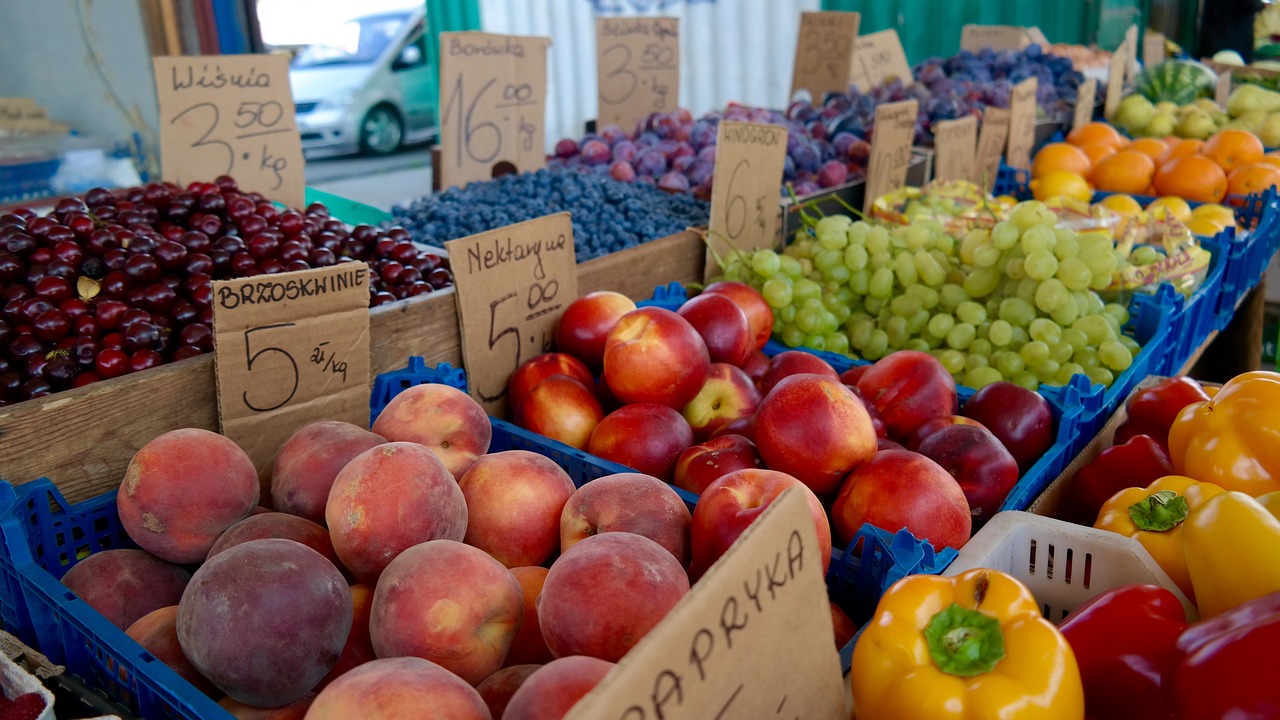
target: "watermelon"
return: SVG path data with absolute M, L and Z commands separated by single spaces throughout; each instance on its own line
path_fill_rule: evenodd
M 1153 103 L 1167 101 L 1179 105 L 1186 105 L 1201 97 L 1213 97 L 1217 76 L 1211 68 L 1199 62 L 1173 59 L 1145 69 L 1135 79 L 1135 90 Z

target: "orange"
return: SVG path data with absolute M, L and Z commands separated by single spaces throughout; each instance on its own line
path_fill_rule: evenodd
M 1272 154 L 1267 154 L 1262 158 L 1261 163 L 1273 166 L 1273 167 L 1280 168 L 1280 157 Z
M 1087 176 L 1092 166 L 1090 159 L 1080 148 L 1067 143 L 1049 143 L 1037 152 L 1033 161 L 1032 172 L 1032 178 L 1040 178 L 1052 172 L 1067 172 L 1082 176 Z
M 1158 160 L 1161 155 L 1168 151 L 1168 146 L 1161 140 L 1154 138 L 1147 137 L 1136 139 L 1132 142 L 1124 149 L 1144 153 L 1154 160 Z
M 1251 132 L 1235 129 L 1226 129 L 1215 134 L 1205 143 L 1202 153 L 1216 163 L 1225 171 L 1229 172 L 1235 168 L 1260 162 L 1264 156 L 1265 150 L 1260 140 Z
M 1192 155 L 1175 159 L 1161 166 L 1155 177 L 1154 183 L 1157 194 L 1181 197 L 1189 201 L 1218 203 L 1226 196 L 1228 182 L 1225 172 L 1213 161 L 1201 155 Z
M 1165 151 L 1160 157 L 1156 158 L 1157 165 L 1160 166 L 1174 159 L 1199 153 L 1204 145 L 1204 141 L 1196 139 L 1176 139 L 1176 142 L 1170 144 Z
M 1260 162 L 1255 164 L 1238 167 L 1230 172 L 1228 176 L 1228 194 L 1245 195 L 1259 193 L 1267 189 L 1280 184 L 1280 169 L 1269 164 Z
M 1108 145 L 1095 143 L 1080 145 L 1080 149 L 1084 152 L 1091 162 L 1091 168 L 1095 168 L 1101 160 L 1116 153 L 1116 149 Z M 1091 182 L 1093 171 L 1091 169 L 1085 177 Z
M 1149 156 L 1137 151 L 1123 150 L 1101 160 L 1094 169 L 1092 181 L 1095 187 L 1100 190 L 1130 194 L 1143 194 L 1147 192 L 1155 172 L 1155 163 Z
M 1128 144 L 1127 140 L 1121 135 L 1117 129 L 1107 123 L 1094 121 L 1072 129 L 1067 137 L 1067 142 L 1077 146 L 1082 146 L 1088 144 L 1101 144 L 1110 146 L 1113 150 L 1118 150 Z

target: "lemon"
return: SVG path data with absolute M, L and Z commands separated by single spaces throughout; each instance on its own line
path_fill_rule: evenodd
M 1225 228 L 1212 219 L 1202 217 L 1200 218 L 1192 217 L 1189 221 L 1185 223 L 1187 228 L 1195 235 L 1212 237 L 1217 235 Z
M 1236 224 L 1234 211 L 1230 208 L 1220 204 L 1212 203 L 1209 203 L 1199 206 L 1191 211 L 1191 219 L 1204 219 L 1209 220 L 1223 227 L 1234 227 Z
M 1092 196 L 1092 190 L 1086 180 L 1078 174 L 1062 171 L 1054 171 L 1031 181 L 1030 186 L 1036 200 L 1044 201 L 1052 198 L 1063 197 L 1088 202 Z
M 1150 217 L 1158 220 L 1170 216 L 1185 224 L 1192 218 L 1192 211 L 1187 201 L 1179 197 L 1167 196 L 1154 200 L 1147 206 L 1146 211 Z
M 1098 204 L 1112 211 L 1128 217 L 1136 217 L 1142 213 L 1142 207 L 1135 199 L 1128 195 L 1123 194 L 1109 195 Z

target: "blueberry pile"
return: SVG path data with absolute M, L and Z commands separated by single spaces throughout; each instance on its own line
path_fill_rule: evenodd
M 406 227 L 419 242 L 437 244 L 558 212 L 571 212 L 577 260 L 582 262 L 708 223 L 709 205 L 687 194 L 672 194 L 646 184 L 621 182 L 604 175 L 546 169 L 531 173 L 504 176 L 487 182 L 477 182 L 414 201 L 409 207 L 393 206 L 394 224 Z

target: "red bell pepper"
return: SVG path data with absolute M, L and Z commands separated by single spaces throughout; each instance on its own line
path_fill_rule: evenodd
M 1146 487 L 1159 478 L 1175 474 L 1167 450 L 1149 435 L 1136 435 L 1124 443 L 1105 449 L 1090 463 L 1079 470 L 1070 480 L 1066 495 L 1068 519 L 1080 524 L 1093 525 L 1103 505 L 1117 492 L 1133 487 Z
M 1175 644 L 1188 625 L 1182 603 L 1169 591 L 1156 585 L 1129 585 L 1100 594 L 1080 606 L 1060 624 L 1059 629 L 1070 645 L 1076 657 L 1085 691 L 1086 717 L 1090 720 L 1168 720 L 1174 717 L 1164 686 L 1165 677 L 1176 665 L 1180 657 Z
M 1280 646 L 1280 591 L 1248 601 L 1212 618 L 1193 624 L 1182 633 L 1177 642 L 1177 650 L 1185 655 L 1171 674 L 1174 703 L 1180 720 L 1247 720 L 1280 717 L 1280 680 L 1274 660 L 1275 649 Z
M 1189 377 L 1171 377 L 1135 393 L 1126 402 L 1127 420 L 1115 431 L 1114 444 L 1122 444 L 1139 434 L 1150 436 L 1168 452 L 1168 442 L 1169 430 L 1181 410 L 1188 405 L 1210 399 L 1200 383 Z

